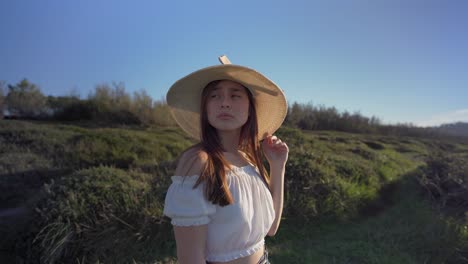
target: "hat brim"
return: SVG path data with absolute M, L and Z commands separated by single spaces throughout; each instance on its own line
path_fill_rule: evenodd
M 260 73 L 252 69 L 242 66 L 230 64 L 221 65 L 204 68 L 194 72 L 182 78 L 173 84 L 169 90 L 166 97 L 167 102 L 170 107 L 172 115 L 181 128 L 192 137 L 200 140 L 200 109 L 202 90 L 211 82 L 217 80 L 230 80 L 240 83 L 251 91 L 255 99 L 258 124 L 258 137 L 260 140 L 273 133 L 282 125 L 287 113 L 287 104 L 285 96 L 283 92 L 276 84 Z

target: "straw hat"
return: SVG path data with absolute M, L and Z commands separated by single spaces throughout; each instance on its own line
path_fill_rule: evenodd
M 225 55 L 218 58 L 223 65 L 212 66 L 198 70 L 182 78 L 174 83 L 170 88 L 166 97 L 167 103 L 170 107 L 172 115 L 181 128 L 192 137 L 201 140 L 200 132 L 201 128 L 200 123 L 200 109 L 202 92 L 206 85 L 215 80 L 229 80 L 237 82 L 248 88 L 253 95 L 256 101 L 256 108 L 258 124 L 258 136 L 260 140 L 273 133 L 282 125 L 287 113 L 287 104 L 285 96 L 283 92 L 276 84 L 260 73 L 252 69 L 242 66 L 231 64 L 229 60 Z

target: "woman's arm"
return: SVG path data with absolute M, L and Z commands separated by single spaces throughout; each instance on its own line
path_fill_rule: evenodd
M 206 264 L 205 255 L 205 248 L 207 233 L 207 225 L 200 226 L 190 226 L 188 227 L 174 226 L 174 230 L 176 243 L 177 247 L 177 256 L 179 264 Z
M 174 231 L 177 249 L 177 253 L 178 263 L 183 264 L 206 264 L 205 255 L 205 251 L 207 232 L 207 225 L 202 225 L 198 226 L 174 226 Z M 207 153 L 199 151 L 195 148 L 192 148 L 182 155 L 178 163 L 175 174 L 188 176 L 193 175 L 200 175 L 207 158 Z
M 275 211 L 275 219 L 268 233 L 269 236 L 274 236 L 279 228 L 280 223 L 283 209 L 284 191 L 284 184 L 285 164 L 280 164 L 276 163 L 274 164 L 270 164 L 270 191 L 272 195 L 273 202 Z
M 285 143 L 275 136 L 268 136 L 262 143 L 262 147 L 265 155 L 269 163 L 270 167 L 270 191 L 272 195 L 273 202 L 275 211 L 275 219 L 268 233 L 269 236 L 274 236 L 279 228 L 280 223 L 283 209 L 284 191 L 284 185 L 285 167 L 288 157 L 289 148 Z

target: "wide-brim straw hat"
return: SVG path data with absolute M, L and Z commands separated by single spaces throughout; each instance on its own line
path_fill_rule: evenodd
M 285 95 L 282 89 L 272 81 L 257 71 L 243 66 L 231 64 L 229 60 L 225 55 L 218 58 L 223 65 L 207 67 L 196 71 L 176 81 L 170 88 L 166 97 L 167 103 L 175 120 L 182 129 L 192 137 L 201 141 L 200 111 L 202 91 L 210 82 L 217 80 L 230 80 L 241 84 L 250 90 L 255 99 L 258 124 L 258 137 L 260 141 L 268 135 L 272 135 L 282 124 L 286 116 L 288 110 Z

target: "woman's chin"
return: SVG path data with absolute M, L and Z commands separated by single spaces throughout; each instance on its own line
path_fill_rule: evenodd
M 240 132 L 241 128 L 241 126 L 215 126 L 215 127 L 219 133 L 227 133 Z

